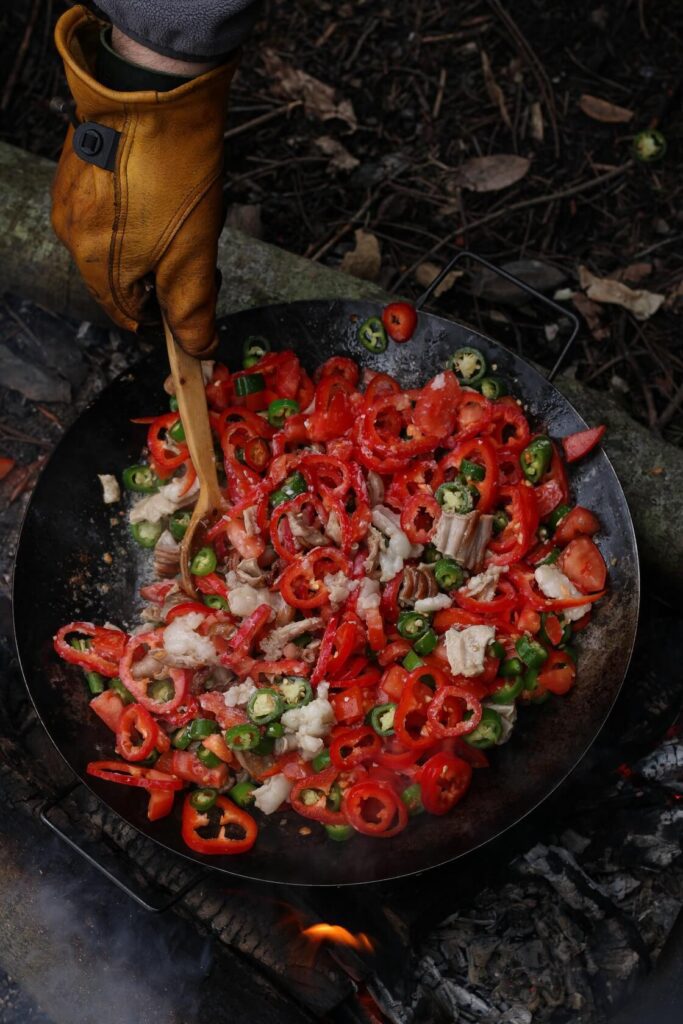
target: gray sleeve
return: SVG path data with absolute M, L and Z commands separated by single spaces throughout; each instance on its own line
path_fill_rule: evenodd
M 97 6 L 103 15 L 125 34 L 151 49 L 166 56 L 187 60 L 204 61 L 223 56 L 236 48 L 250 31 L 260 11 L 262 0 L 97 0 Z

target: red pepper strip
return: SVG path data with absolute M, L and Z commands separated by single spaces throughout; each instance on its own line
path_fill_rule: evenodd
M 480 702 L 465 689 L 455 686 L 444 686 L 439 688 L 429 706 L 427 714 L 430 729 L 433 735 L 439 738 L 453 737 L 466 734 L 474 730 L 478 725 L 482 716 L 482 708 Z M 464 718 L 465 709 L 472 713 L 469 719 Z
M 431 494 L 434 489 L 434 483 L 437 478 L 438 470 L 437 463 L 432 459 L 414 460 L 408 468 L 395 474 L 385 494 L 385 503 L 400 513 L 408 500 L 415 494 L 422 492 Z
M 176 618 L 192 613 L 199 613 L 205 616 L 211 615 L 211 609 L 202 603 L 194 601 L 185 601 L 171 607 L 168 612 L 165 619 L 166 623 L 170 623 Z
M 417 758 L 421 756 L 421 751 L 414 749 L 404 749 L 398 744 L 392 743 L 390 740 L 377 755 L 375 759 L 379 765 L 392 769 L 398 772 L 412 767 L 416 764 Z
M 195 576 L 193 579 L 196 589 L 205 594 L 211 594 L 220 596 L 226 599 L 228 595 L 228 589 L 224 581 L 215 573 L 210 573 L 205 576 L 199 577 Z
M 351 486 L 351 480 L 350 471 L 354 466 L 347 466 L 340 458 L 327 454 L 304 453 L 301 458 L 299 468 L 307 483 L 316 493 L 320 492 L 342 498 L 346 494 Z
M 124 710 L 124 705 L 120 696 L 114 690 L 106 690 L 90 700 L 90 707 L 107 726 L 114 732 L 118 730 L 119 721 Z
M 473 392 L 463 392 L 463 397 L 458 412 L 456 437 L 460 441 L 464 441 L 489 429 L 492 423 L 494 404 L 487 400 L 483 395 Z
M 327 802 L 331 789 L 338 777 L 340 771 L 335 767 L 331 766 L 318 774 L 310 775 L 295 782 L 290 794 L 290 803 L 294 810 L 302 816 L 326 824 L 346 824 L 345 815 L 340 810 L 335 811 L 327 808 Z M 302 799 L 302 792 L 312 790 L 318 792 L 318 798 L 315 803 L 307 804 Z
M 442 752 L 431 756 L 422 767 L 420 774 L 423 807 L 431 814 L 443 815 L 462 799 L 470 785 L 472 774 L 472 766 L 461 758 Z
M 328 377 L 341 377 L 348 381 L 351 387 L 356 387 L 360 377 L 360 370 L 358 365 L 354 360 L 349 357 L 339 356 L 333 356 L 324 362 L 317 370 L 315 375 L 318 380 Z
M 288 515 L 303 516 L 309 521 L 307 525 L 312 525 L 316 517 L 321 530 L 325 521 L 325 517 L 322 504 L 313 494 L 301 493 L 291 500 L 282 503 L 273 511 L 270 526 L 270 536 L 274 547 L 278 554 L 287 561 L 291 561 L 302 551 L 302 544 L 293 536 L 288 519 Z
M 454 477 L 459 470 L 463 460 L 466 459 L 483 467 L 485 471 L 484 481 L 471 481 L 479 493 L 477 508 L 482 513 L 488 513 L 494 508 L 498 494 L 498 458 L 495 446 L 488 438 L 477 437 L 460 443 L 439 461 L 438 470 L 433 483 L 435 488 L 445 481 Z
M 190 674 L 185 669 L 169 668 L 168 673 L 174 685 L 174 695 L 169 701 L 158 701 L 150 699 L 146 693 L 152 680 L 149 676 L 138 680 L 132 672 L 138 653 L 144 652 L 145 647 L 155 651 L 163 646 L 161 631 L 133 635 L 128 642 L 119 667 L 119 674 L 122 681 L 140 704 L 155 714 L 166 715 L 176 709 L 183 701 L 188 690 Z
M 412 427 L 415 436 L 404 440 L 400 433 L 409 426 L 412 409 L 412 401 L 408 394 L 402 393 L 397 395 L 384 395 L 375 400 L 361 420 L 359 427 L 361 440 L 373 451 L 382 457 L 394 457 L 409 458 L 433 452 L 437 438 L 431 435 L 424 435 L 417 426 Z M 442 436 L 446 436 L 449 430 L 444 430 Z
M 368 759 L 372 759 L 381 749 L 381 739 L 370 726 L 363 726 L 352 729 L 347 729 L 334 737 L 330 745 L 330 755 L 332 763 L 338 770 L 345 770 L 353 767 Z
M 359 782 L 349 788 L 344 795 L 342 807 L 345 817 L 355 830 L 362 834 L 385 839 L 393 837 L 404 829 L 408 822 L 408 809 L 394 788 L 380 781 L 370 780 Z
M 147 817 L 149 821 L 155 821 L 167 816 L 172 812 L 174 801 L 174 793 L 171 791 L 164 791 L 155 789 L 150 791 L 147 812 Z
M 177 586 L 175 581 L 170 580 L 168 581 L 160 581 L 144 586 L 140 589 L 140 595 L 143 600 L 158 604 L 162 604 L 172 589 Z
M 408 640 L 402 639 L 397 639 L 391 641 L 378 655 L 378 662 L 383 667 L 390 665 L 394 662 L 402 660 L 411 648 L 412 646 Z
M 225 797 L 218 796 L 214 805 L 218 812 L 217 833 L 214 838 L 204 838 L 198 831 L 210 825 L 216 813 L 199 811 L 193 806 L 188 795 L 184 803 L 182 817 L 182 837 L 187 846 L 195 852 L 206 855 L 229 855 L 245 853 L 253 847 L 258 834 L 258 828 L 253 818 L 244 810 Z M 235 836 L 235 832 L 240 832 L 239 838 Z
M 494 427 L 493 438 L 497 444 L 518 453 L 529 443 L 530 436 L 530 430 L 528 422 L 516 400 L 510 396 L 506 396 L 493 403 L 492 412 L 492 418 Z
M 173 442 L 175 450 L 169 449 L 169 439 L 162 440 L 160 435 L 180 420 L 177 412 L 170 412 L 155 418 L 148 429 L 147 445 L 156 464 L 166 471 L 172 471 L 179 468 L 189 457 L 188 447 L 186 443 Z
M 398 382 L 388 374 L 379 372 L 372 373 L 366 387 L 365 394 L 365 401 L 367 406 L 371 405 L 376 399 L 385 394 L 395 394 L 400 392 L 401 388 Z M 365 370 L 364 376 L 371 373 L 371 371 Z
M 92 623 L 77 621 L 62 627 L 54 637 L 54 649 L 62 659 L 72 664 L 78 665 L 87 670 L 95 671 L 109 678 L 115 678 L 119 673 L 118 662 L 126 645 L 127 637 L 122 631 L 96 626 Z M 67 642 L 67 637 L 72 634 L 81 634 L 91 638 L 91 649 L 84 651 L 78 651 Z
M 330 619 L 324 632 L 320 647 L 317 661 L 310 680 L 312 685 L 317 685 L 325 676 L 329 662 L 334 651 L 335 641 L 339 624 L 339 615 L 333 615 Z
M 365 614 L 365 618 L 368 636 L 368 643 L 372 651 L 377 652 L 381 651 L 386 645 L 386 637 L 382 617 L 379 608 L 368 608 Z
M 184 784 L 181 780 L 168 773 L 152 768 L 131 764 L 124 762 L 104 760 L 89 762 L 86 767 L 87 773 L 95 777 L 125 785 L 144 788 L 150 790 L 162 790 L 173 791 L 182 789 Z
M 241 678 L 251 676 L 257 684 L 261 676 L 272 677 L 286 675 L 308 676 L 310 669 L 310 665 L 302 660 L 290 659 L 283 659 L 275 661 L 269 661 L 251 657 L 238 651 L 220 655 L 221 663 L 230 668 Z
M 329 599 L 329 592 L 323 581 L 324 576 L 340 571 L 349 577 L 351 570 L 350 562 L 338 549 L 330 547 L 321 547 L 313 549 L 304 556 L 300 556 L 288 566 L 279 579 L 278 584 L 284 600 L 294 608 L 309 609 L 326 604 Z
M 257 636 L 270 619 L 273 609 L 267 604 L 261 604 L 243 620 L 240 626 L 230 639 L 229 645 L 233 650 L 246 653 Z
M 135 762 L 145 760 L 154 750 L 159 732 L 157 724 L 147 710 L 139 704 L 130 704 L 123 712 L 120 717 L 116 734 L 116 752 L 126 760 Z M 133 737 L 137 733 L 142 737 L 141 742 L 136 744 Z
M 601 599 L 606 594 L 605 590 L 592 594 L 582 594 L 577 597 L 561 599 L 549 599 L 540 594 L 533 581 L 533 574 L 518 566 L 511 566 L 509 577 L 532 608 L 537 611 L 559 611 L 570 608 L 580 607 L 585 604 L 591 604 Z
M 316 388 L 314 412 L 307 418 L 306 423 L 309 434 L 313 441 L 324 442 L 344 435 L 354 423 L 354 416 L 351 398 L 352 387 L 344 377 L 334 375 L 321 378 Z
M 236 421 L 244 423 L 255 436 L 270 439 L 274 433 L 267 420 L 248 409 L 236 406 L 229 406 L 220 415 L 216 431 L 222 444 L 227 426 Z
M 436 438 L 452 434 L 456 424 L 458 407 L 462 399 L 462 390 L 453 371 L 447 370 L 440 373 L 423 387 L 419 393 L 413 412 L 413 421 L 422 432 Z
M 521 560 L 527 553 L 534 541 L 539 522 L 538 508 L 533 488 L 524 483 L 501 489 L 501 496 L 511 498 L 511 519 L 500 537 L 489 542 L 490 549 L 495 552 L 490 560 L 494 564 L 502 565 Z
M 496 615 L 512 609 L 518 604 L 519 598 L 517 592 L 512 584 L 504 579 L 499 579 L 496 588 L 496 595 L 491 601 L 483 601 L 470 596 L 464 588 L 455 591 L 453 595 L 458 605 L 464 609 L 480 615 Z
M 417 751 L 426 749 L 434 743 L 434 738 L 429 728 L 428 713 L 428 707 L 434 695 L 430 687 L 421 682 L 419 677 L 415 677 L 415 673 L 410 673 L 403 688 L 394 717 L 394 727 L 397 739 L 405 747 Z
M 170 753 L 171 761 L 171 773 L 180 779 L 202 786 L 220 788 L 226 784 L 228 776 L 228 768 L 224 762 L 213 768 L 209 768 L 198 758 L 196 754 L 188 750 L 174 750 Z
M 380 602 L 380 608 L 384 621 L 392 625 L 397 622 L 400 611 L 398 603 L 398 594 L 400 590 L 403 579 L 403 572 L 401 571 L 395 576 L 384 586 Z
M 182 703 L 172 712 L 162 716 L 162 722 L 170 728 L 175 729 L 181 728 L 197 716 L 199 706 L 195 697 L 187 694 Z
M 441 507 L 432 494 L 424 492 L 418 492 L 409 498 L 402 511 L 400 521 L 402 530 L 413 544 L 427 544 L 442 514 Z
M 565 455 L 566 461 L 571 463 L 585 456 L 599 444 L 606 431 L 606 425 L 599 426 L 575 433 L 562 439 L 562 443 Z
M 337 628 L 333 638 L 333 649 L 325 670 L 325 674 L 329 680 L 338 680 L 345 670 L 351 656 L 365 641 L 365 635 L 360 621 L 355 614 L 350 614 L 348 618 Z

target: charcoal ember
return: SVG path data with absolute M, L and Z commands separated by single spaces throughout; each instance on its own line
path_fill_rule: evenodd
M 71 389 L 68 381 L 52 371 L 49 372 L 33 364 L 30 357 L 25 357 L 12 349 L 7 345 L 0 346 L 0 378 L 3 387 L 20 392 L 25 397 L 34 401 L 67 403 L 71 396 Z
M 472 290 L 475 295 L 490 302 L 512 305 L 519 305 L 529 301 L 527 293 L 512 283 L 486 268 L 477 268 L 471 273 Z M 562 284 L 566 278 L 565 273 L 558 268 L 534 259 L 526 259 L 502 264 L 502 268 L 528 285 L 544 293 L 551 292 Z
M 648 780 L 654 780 L 680 791 L 675 784 L 683 781 L 683 738 L 675 737 L 664 742 L 654 751 L 636 763 L 633 767 L 635 772 Z

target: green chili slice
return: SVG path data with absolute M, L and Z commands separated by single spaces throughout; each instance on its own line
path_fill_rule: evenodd
M 546 648 L 538 642 L 523 634 L 516 642 L 515 647 L 520 660 L 529 668 L 534 669 L 539 669 L 545 661 L 548 655 Z
M 404 611 L 399 614 L 397 625 L 397 629 L 401 637 L 412 641 L 416 640 L 425 635 L 430 627 L 430 617 L 424 614 L 412 611 Z
M 571 511 L 570 507 L 565 504 L 561 504 L 551 512 L 547 519 L 547 525 L 550 530 L 554 532 L 563 518 Z
M 214 610 L 229 610 L 229 605 L 227 600 L 220 595 L 212 594 L 203 595 L 203 603 L 208 607 Z
M 411 649 L 405 656 L 402 662 L 403 667 L 409 672 L 425 664 L 424 663 L 415 651 Z
M 212 547 L 208 546 L 201 548 L 195 555 L 190 564 L 190 570 L 193 575 L 201 576 L 205 576 L 211 573 L 216 569 L 217 563 L 217 557 Z
M 501 737 L 503 728 L 501 716 L 495 711 L 489 708 L 484 708 L 481 719 L 477 727 L 470 733 L 463 736 L 463 739 L 470 745 L 478 749 L 486 749 L 495 745 Z
M 109 680 L 108 684 L 108 688 L 116 693 L 121 699 L 124 704 L 135 703 L 135 697 L 122 682 L 120 678 L 114 677 Z
M 454 481 L 441 484 L 435 493 L 436 500 L 445 511 L 461 514 L 465 514 L 473 510 L 474 504 L 474 495 L 464 479 L 457 477 Z
M 460 465 L 460 473 L 468 480 L 472 480 L 478 482 L 484 481 L 486 474 L 485 468 L 479 464 L 464 458 L 463 458 Z
M 201 762 L 208 768 L 218 768 L 223 762 L 213 752 L 204 746 L 200 746 L 196 751 L 196 755 Z
M 358 338 L 365 349 L 373 353 L 381 353 L 385 351 L 388 345 L 388 341 L 385 329 L 381 319 L 375 316 L 373 316 L 364 321 L 359 329 Z
M 297 471 L 289 477 L 285 479 L 278 489 L 271 494 L 270 501 L 273 508 L 284 502 L 291 500 L 298 495 L 306 492 L 307 488 L 306 482 L 302 474 Z
M 434 630 L 430 628 L 424 635 L 413 644 L 413 649 L 416 654 L 421 656 L 431 654 L 435 649 L 438 642 L 438 638 Z
M 369 717 L 370 724 L 376 733 L 381 736 L 389 736 L 394 735 L 394 719 L 397 706 L 395 703 L 386 703 L 378 706 L 371 709 Z
M 253 693 L 248 702 L 247 711 L 248 716 L 255 725 L 266 725 L 276 720 L 284 712 L 284 702 L 281 696 L 274 689 L 262 688 Z
M 488 646 L 488 654 L 492 657 L 502 659 L 505 657 L 505 647 L 499 640 L 493 640 Z
M 523 688 L 523 680 L 522 676 L 515 676 L 503 683 L 489 695 L 487 699 L 500 704 L 510 704 L 519 696 Z
M 198 789 L 192 792 L 189 799 L 192 807 L 201 812 L 207 811 L 216 803 L 218 792 L 215 788 L 205 787 L 207 788 Z
M 261 336 L 249 336 L 245 341 L 243 345 L 243 365 L 246 370 L 254 365 L 267 353 L 271 350 L 270 342 L 265 338 Z
M 180 750 L 186 750 L 189 746 L 191 742 L 191 738 L 188 725 L 176 731 L 171 741 L 173 748 Z
M 123 469 L 122 478 L 125 489 L 139 493 L 153 493 L 158 489 L 159 481 L 156 475 L 150 467 L 142 464 L 137 464 Z
M 231 749 L 242 750 L 253 750 L 259 743 L 261 738 L 259 729 L 256 725 L 249 723 L 246 723 L 230 727 L 225 733 L 225 739 L 226 743 Z
M 436 563 L 434 567 L 434 573 L 435 579 L 440 589 L 447 591 L 461 587 L 465 581 L 465 575 L 461 566 L 453 558 L 441 558 Z
M 329 839 L 336 842 L 345 842 L 352 838 L 354 831 L 351 825 L 343 824 L 326 824 L 324 827 Z
M 284 710 L 290 710 L 304 706 L 311 702 L 313 698 L 313 692 L 310 682 L 304 677 L 293 676 L 283 677 L 278 687 L 280 693 L 284 704 Z
M 144 520 L 137 523 L 131 524 L 130 529 L 133 538 L 139 546 L 149 549 L 154 548 L 163 530 L 162 522 L 154 523 Z
M 520 456 L 520 464 L 525 477 L 533 484 L 538 484 L 549 468 L 553 452 L 552 445 L 548 437 L 540 436 L 532 441 L 522 452 Z
M 311 762 L 311 766 L 316 774 L 321 772 L 330 766 L 331 760 L 329 749 L 325 748 L 316 755 Z
M 267 415 L 268 421 L 270 425 L 278 429 L 282 427 L 286 419 L 300 412 L 299 403 L 292 399 L 283 398 L 272 401 L 268 406 Z
M 549 692 L 540 689 L 538 681 L 538 670 L 534 668 L 529 668 L 524 675 L 523 680 L 523 689 L 533 703 L 538 704 L 544 703 L 549 697 Z
M 191 721 L 187 727 L 189 734 L 191 740 L 201 740 L 219 731 L 219 726 L 214 720 L 201 718 L 198 718 Z
M 441 557 L 440 553 L 433 543 L 429 542 L 425 547 L 422 556 L 422 561 L 427 564 L 435 564 Z
M 414 783 L 406 787 L 401 794 L 401 799 L 406 806 L 410 816 L 414 816 L 423 812 L 424 810 L 422 799 L 421 787 L 419 783 Z
M 275 721 L 266 726 L 265 734 L 266 738 L 273 739 L 282 738 L 285 734 L 285 729 L 281 722 Z
M 181 420 L 179 418 L 178 421 L 171 426 L 168 430 L 169 435 L 175 442 L 185 442 L 186 438 L 185 431 Z
M 234 384 L 236 395 L 243 397 L 260 392 L 265 390 L 265 380 L 262 374 L 258 373 L 254 373 L 235 378 Z
M 466 346 L 459 349 L 451 356 L 448 364 L 461 382 L 467 385 L 475 384 L 484 378 L 487 368 L 486 360 L 482 352 L 475 348 Z
M 492 526 L 494 535 L 502 533 L 510 522 L 510 519 L 506 512 L 502 510 L 497 510 L 494 514 L 493 522 Z
M 92 671 L 86 671 L 85 674 L 86 681 L 91 694 L 96 695 L 103 693 L 105 688 L 105 684 L 104 677 L 99 673 Z
M 479 387 L 481 392 L 484 397 L 490 400 L 495 400 L 507 394 L 507 389 L 504 383 L 498 377 L 484 377 L 479 383 Z
M 633 140 L 633 152 L 636 158 L 642 162 L 655 162 L 662 158 L 666 152 L 667 148 L 666 138 L 658 129 L 647 129 L 638 133 Z
M 191 512 L 187 510 L 177 510 L 171 516 L 169 520 L 169 530 L 174 539 L 179 542 L 182 541 L 191 519 Z
M 513 657 L 503 661 L 499 668 L 499 675 L 505 678 L 510 677 L 514 677 L 524 672 L 524 667 L 520 658 Z
M 251 781 L 245 780 L 235 784 L 228 794 L 229 798 L 236 804 L 241 807 L 246 807 L 254 801 L 254 793 L 258 786 Z
M 261 736 L 258 744 L 253 749 L 253 753 L 260 756 L 266 756 L 273 753 L 275 744 L 275 739 L 265 734 Z
M 169 399 L 169 410 L 175 412 L 179 411 L 179 404 L 177 399 L 175 395 L 171 395 Z
M 173 682 L 170 678 L 154 680 L 147 688 L 147 696 L 153 700 L 165 703 L 171 700 L 175 693 L 175 688 Z

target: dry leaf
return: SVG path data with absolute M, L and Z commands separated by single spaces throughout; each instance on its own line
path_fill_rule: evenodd
M 637 284 L 652 273 L 653 265 L 649 262 L 636 262 L 614 272 L 612 276 L 615 280 L 630 284 Z
M 381 254 L 379 242 L 375 235 L 362 229 L 356 229 L 355 234 L 355 248 L 344 255 L 340 268 L 343 272 L 368 281 L 377 281 L 381 267 Z
M 579 266 L 579 282 L 589 298 L 597 302 L 616 304 L 628 310 L 639 321 L 647 320 L 660 308 L 665 301 L 666 296 L 641 289 L 632 289 L 622 283 L 609 278 L 600 278 L 594 275 L 584 266 Z
M 492 103 L 498 107 L 501 117 L 503 121 L 510 131 L 512 131 L 512 125 L 502 89 L 495 80 L 488 56 L 486 52 L 482 49 L 481 54 L 482 69 L 487 93 Z
M 357 119 L 350 100 L 335 101 L 335 90 L 329 85 L 286 63 L 271 48 L 263 48 L 261 55 L 267 74 L 271 80 L 270 89 L 273 94 L 284 99 L 294 100 L 298 99 L 302 100 L 306 114 L 324 121 L 334 118 L 340 119 L 346 123 L 351 132 L 357 129 Z
M 531 162 L 526 158 L 512 154 L 498 154 L 468 160 L 456 171 L 454 177 L 451 181 L 451 185 L 462 187 L 477 192 L 487 192 L 500 190 L 508 187 L 517 182 L 527 174 Z
M 330 157 L 327 169 L 333 172 L 340 171 L 348 172 L 353 171 L 361 162 L 354 156 L 336 139 L 330 136 L 323 136 L 314 140 L 314 144 L 321 150 L 323 154 Z
M 612 124 L 624 124 L 630 122 L 634 115 L 633 111 L 588 94 L 582 94 L 579 100 L 579 108 L 589 117 L 600 122 Z
M 544 121 L 542 109 L 540 102 L 533 102 L 530 107 L 530 135 L 533 140 L 539 142 L 543 142 L 544 138 Z
M 608 327 L 601 324 L 601 316 L 603 309 L 599 304 L 593 301 L 581 292 L 577 292 L 572 295 L 571 299 L 572 303 L 579 313 L 583 316 L 592 335 L 598 341 L 604 340 L 610 336 L 610 331 Z
M 425 289 L 429 287 L 436 278 L 441 272 L 443 268 L 431 262 L 424 262 L 418 266 L 415 272 L 415 278 L 418 284 Z M 460 278 L 464 275 L 464 271 L 458 270 L 452 270 L 445 276 L 443 280 L 435 289 L 433 293 L 433 298 L 438 298 L 451 289 L 456 280 Z

